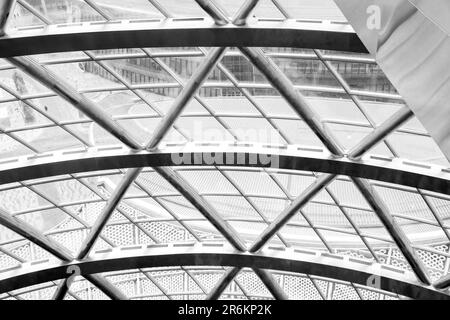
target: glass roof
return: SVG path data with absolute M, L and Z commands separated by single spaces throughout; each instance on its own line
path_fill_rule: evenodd
M 242 143 L 252 153 L 262 146 L 278 149 L 329 150 L 328 136 L 342 149 L 342 154 L 333 154 L 352 164 L 361 159 L 352 159 L 352 153 L 408 107 L 370 54 L 332 50 L 277 47 L 252 48 L 250 54 L 241 48 L 228 47 L 207 70 L 202 80 L 198 78 L 218 48 L 193 47 L 121 48 L 36 54 L 20 57 L 46 71 L 41 79 L 11 58 L 0 59 L 0 172 L 15 164 L 58 162 L 64 154 L 131 148 L 98 118 L 107 117 L 139 145 L 145 145 L 163 130 L 161 124 L 174 115 L 157 143 L 162 149 L 170 145 Z M 214 165 L 176 166 L 170 163 L 162 170 L 150 167 L 139 169 L 131 180 L 129 166 L 58 173 L 38 178 L 22 179 L 0 184 L 0 216 L 12 217 L 15 228 L 0 222 L 0 283 L 11 268 L 27 268 L 29 263 L 43 261 L 51 266 L 55 260 L 69 262 L 88 246 L 88 254 L 76 260 L 95 257 L 105 250 L 141 245 L 177 245 L 189 243 L 224 244 L 236 235 L 249 251 L 271 227 L 278 227 L 271 238 L 261 244 L 262 250 L 298 249 L 362 260 L 371 265 L 381 265 L 417 276 L 417 265 L 411 264 L 415 257 L 434 283 L 447 276 L 450 263 L 450 195 L 386 177 L 366 180 L 370 191 L 343 172 L 332 177 L 300 208 L 295 203 L 328 173 L 284 168 L 261 168 L 242 165 Z M 204 1 L 186 0 L 85 0 L 16 0 L 5 33 L 28 33 L 33 26 L 80 23 L 88 29 L 88 23 L 122 20 L 197 18 L 215 19 L 201 7 Z M 99 276 L 128 299 L 208 299 L 224 275 L 233 268 L 227 266 L 182 265 L 104 272 Z M 410 112 L 397 126 L 391 127 L 364 155 L 363 165 L 372 157 L 399 164 L 400 171 L 441 172 L 444 180 L 450 163 L 417 118 Z M 269 270 L 270 278 L 288 299 L 407 299 L 403 295 L 331 277 L 275 270 Z M 345 24 L 346 20 L 332 0 L 263 0 L 254 2 L 256 6 L 246 18 L 253 20 L 337 23 Z M 224 299 L 279 299 L 249 265 L 239 271 L 218 297 Z M 53 299 L 61 289 L 64 278 L 0 293 L 0 299 Z M 63 297 L 67 299 L 101 299 L 115 296 L 98 287 L 91 276 L 77 277 Z M 241 12 L 244 1 L 214 0 L 215 8 L 230 20 Z M 47 247 L 29 237 L 30 230 L 39 233 L 48 243 L 66 249 L 70 258 L 63 259 Z M 294 106 L 287 93 L 300 97 L 314 116 L 312 121 Z M 263 71 L 252 59 L 252 52 L 273 67 Z M 86 100 L 101 117 L 90 116 L 80 106 Z M 101 228 L 90 248 L 86 243 L 102 220 Z M 290 218 L 280 225 L 279 217 L 294 206 Z M 288 86 L 280 87 L 271 76 L 271 71 L 280 77 Z M 380 206 L 370 200 L 364 190 L 373 192 Z M 50 74 L 56 84 L 50 87 L 43 77 Z M 188 95 L 177 114 L 173 108 Z M 314 125 L 317 119 L 323 132 L 322 137 Z M 196 81 L 200 84 L 191 94 L 187 93 Z M 233 234 L 223 234 L 229 227 Z

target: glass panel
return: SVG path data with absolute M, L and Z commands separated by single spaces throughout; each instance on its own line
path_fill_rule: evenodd
M 174 79 L 154 60 L 150 58 L 132 58 L 128 59 L 118 59 L 103 61 L 106 65 L 117 73 L 130 84 L 132 85 L 164 83 L 176 83 Z
M 21 71 L 16 69 L 8 69 L 6 70 L 0 70 L 0 83 L 14 92 L 19 96 L 31 95 L 36 94 L 47 94 L 52 92 L 29 76 Z
M 350 87 L 351 88 L 356 90 L 378 92 L 392 94 L 397 94 L 397 91 L 377 64 L 371 64 L 352 62 L 331 62 L 331 63 L 335 69 L 339 72 Z
M 400 157 L 417 161 L 446 166 L 450 165 L 447 159 L 431 137 L 421 136 L 403 133 L 395 132 L 388 137 L 388 141 L 390 142 Z
M 235 117 L 229 118 L 224 117 L 222 118 L 239 141 L 247 141 L 280 145 L 280 144 L 285 145 L 286 143 L 285 139 L 280 135 L 279 131 L 272 126 L 266 119 L 246 118 L 239 118 Z
M 230 196 L 204 196 L 205 200 L 213 206 L 221 215 L 225 220 L 232 219 L 247 219 L 260 221 L 261 217 L 251 204 L 246 200 L 242 197 Z
M 374 130 L 371 128 L 357 126 L 338 124 L 331 123 L 327 125 L 339 142 L 345 149 L 350 150 L 361 142 L 362 139 Z M 384 143 L 380 143 L 368 151 L 369 154 L 374 154 L 386 156 L 390 157 L 392 154 Z
M 37 17 L 24 7 L 18 3 L 14 8 L 13 14 L 12 14 L 7 26 L 13 28 L 29 27 L 44 26 L 45 24 L 44 22 Z
M 100 200 L 100 198 L 96 195 L 89 189 L 85 186 L 76 180 L 67 180 L 37 185 L 32 187 L 37 191 L 53 201 L 54 203 L 59 204 L 77 202 L 84 200 L 93 200 L 95 199 Z
M 2 88 L 0 88 L 0 102 L 8 102 L 16 99 L 15 98 L 15 97 Z M 3 113 L 2 111 L 1 116 L 4 116 L 4 112 Z
M 158 201 L 167 211 L 171 213 L 171 215 L 181 219 L 198 219 L 202 220 L 204 217 L 197 209 L 193 207 L 191 203 L 181 196 L 167 196 L 163 197 L 158 197 Z
M 1 191 L 0 192 L 0 208 L 11 214 L 18 212 L 32 210 L 36 210 L 43 207 L 51 206 L 50 203 L 32 191 L 24 187 Z M 36 221 L 36 226 L 42 222 L 42 219 L 30 219 L 32 220 L 26 221 L 32 225 L 35 225 L 34 221 Z
M 308 96 L 307 99 L 310 104 L 314 109 L 317 114 L 325 121 L 329 120 L 338 121 L 355 122 L 363 124 L 369 124 L 369 122 L 361 111 L 351 99 L 346 95 L 341 95 L 335 98 L 327 97 L 327 94 L 322 94 L 317 92 L 312 96 Z
M 225 114 L 239 115 L 241 114 L 257 116 L 261 116 L 261 113 L 259 113 L 254 105 L 245 97 L 240 95 L 240 91 L 235 91 L 236 96 L 227 96 L 232 93 L 228 90 L 232 88 L 224 88 L 219 90 L 221 91 L 218 94 L 212 97 L 203 97 L 203 101 L 207 104 L 214 113 Z
M 250 63 L 247 58 L 241 55 L 234 55 L 232 56 L 225 56 L 223 60 L 224 65 L 233 75 L 239 82 L 256 83 L 268 83 L 266 79 L 259 70 Z
M 226 170 L 227 175 L 237 186 L 241 190 L 248 195 L 262 194 L 260 195 L 271 195 L 275 196 L 284 197 L 285 195 L 282 191 L 273 180 L 269 177 L 269 175 L 263 172 L 261 172 L 230 171 Z
M 0 103 L 0 128 L 4 130 L 13 130 L 17 128 L 23 128 L 31 126 L 42 126 L 50 124 L 54 124 L 44 116 L 33 109 L 22 101 L 13 101 L 15 102 Z
M 330 183 L 328 187 L 333 194 L 337 199 L 338 202 L 342 205 L 347 205 L 365 209 L 370 209 L 370 207 L 366 201 L 353 183 L 353 182 L 340 179 L 336 179 Z
M 176 121 L 176 125 L 181 131 L 183 135 L 195 141 L 233 141 L 235 140 L 232 134 L 223 127 L 219 121 L 212 117 L 181 117 Z
M 182 177 L 193 187 L 200 193 L 214 193 L 235 194 L 239 194 L 237 190 L 233 186 L 221 173 L 216 171 L 196 170 L 189 171 L 183 170 L 179 170 L 178 174 Z
M 47 53 L 43 54 L 31 55 L 30 57 L 42 64 L 51 64 L 56 62 L 72 60 L 87 60 L 91 59 L 84 53 L 79 51 L 74 51 L 70 52 L 63 52 Z
M 282 6 L 284 10 L 290 14 L 293 18 L 298 19 L 311 19 L 341 21 L 347 21 L 342 13 L 333 0 L 306 0 L 298 1 L 282 0 L 278 0 L 279 4 Z
M 290 202 L 286 199 L 280 199 L 260 197 L 247 197 L 255 206 L 258 211 L 265 217 L 267 221 L 271 222 L 281 213 L 284 208 L 288 206 Z
M 298 144 L 303 146 L 307 146 L 320 147 L 324 148 L 322 143 L 313 132 L 306 123 L 300 120 L 293 120 L 275 119 L 274 122 L 277 126 L 282 134 L 287 138 L 289 144 Z
M 52 127 L 50 128 L 43 128 L 39 129 L 22 131 L 15 133 L 19 138 L 25 141 L 37 149 L 40 153 L 51 151 L 73 148 L 79 148 L 83 146 L 80 142 L 71 135 L 62 129 L 58 127 Z
M 256 17 L 261 19 L 264 18 L 279 19 L 283 19 L 285 18 L 283 14 L 279 11 L 271 0 L 260 0 L 258 4 L 252 13 L 250 17 Z
M 79 91 L 84 90 L 88 90 L 110 88 L 118 87 L 117 81 L 115 77 L 97 63 L 92 61 L 87 62 L 48 65 L 48 69 L 61 76 L 62 78 L 70 83 L 72 87 Z M 96 100 L 100 100 L 100 98 L 107 93 L 99 93 Z
M 57 229 L 64 224 L 64 221 L 69 219 L 69 216 L 59 209 L 54 208 L 47 210 L 42 210 L 22 215 L 18 215 L 19 219 L 24 221 L 32 226 L 41 232 L 52 232 Z M 77 227 L 84 227 L 77 222 L 76 221 Z M 74 221 L 71 217 L 70 219 Z
M 150 2 L 146 0 L 130 0 L 126 1 L 112 0 L 96 0 L 98 7 L 103 11 L 112 19 L 134 19 L 163 18 L 163 16 L 156 8 L 152 6 Z
M 353 231 L 350 224 L 345 216 L 342 212 L 337 206 L 333 205 L 329 205 L 310 203 L 306 205 L 302 210 L 309 219 L 313 225 L 328 226 L 337 228 L 348 229 L 352 229 L 349 231 Z
M 296 59 L 284 58 L 274 58 L 271 59 L 287 77 L 291 80 L 294 85 L 305 86 L 312 86 L 329 87 L 340 88 L 340 85 L 331 73 L 321 61 L 317 60 Z
M 289 194 L 294 197 L 298 196 L 308 187 L 316 180 L 309 174 L 308 176 L 304 175 L 297 174 L 295 172 L 292 174 L 287 174 L 283 173 L 279 174 L 273 174 L 279 182 Z
M 99 13 L 98 13 L 83 1 L 71 0 L 52 0 L 48 1 L 32 0 L 25 0 L 29 5 L 35 9 L 42 15 L 55 24 L 64 23 L 71 23 L 87 21 L 93 21 L 104 20 Z
M 51 97 L 41 98 L 37 99 L 27 100 L 27 102 L 31 104 L 45 114 L 50 118 L 57 122 L 69 120 L 77 120 L 88 119 L 82 112 L 75 108 L 70 104 L 63 99 L 58 96 L 53 96 Z
M 300 248 L 321 251 L 328 251 L 327 249 L 316 233 L 312 228 L 308 227 L 303 227 L 287 225 L 282 227 L 279 233 L 292 247 L 296 248 Z
M 157 196 L 164 194 L 165 195 L 172 194 L 178 194 L 178 191 L 174 189 L 171 185 L 158 174 L 155 172 L 142 172 L 136 180 L 139 186 L 146 190 L 151 194 Z

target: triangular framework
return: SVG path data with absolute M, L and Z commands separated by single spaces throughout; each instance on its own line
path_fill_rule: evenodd
M 262 51 L 256 49 L 242 48 L 243 52 L 257 68 L 259 68 L 272 84 L 291 105 L 300 116 L 319 137 L 329 150 L 337 156 L 342 156 L 343 152 L 331 133 L 315 120 L 314 113 L 303 98 L 301 94 L 297 92 L 288 79 Z M 219 60 L 226 48 L 220 48 L 209 52 L 200 70 L 185 84 L 179 83 L 184 88 L 181 94 L 177 98 L 172 109 L 164 118 L 148 146 L 151 149 L 155 148 L 176 120 L 189 99 L 194 98 L 201 102 L 201 98 L 195 95 L 196 91 L 215 65 L 221 67 Z M 355 178 L 354 181 L 375 212 L 384 219 L 383 222 L 418 276 L 424 283 L 428 282 L 426 274 L 420 261 L 404 235 L 389 216 L 389 212 L 377 194 L 366 181 Z M 237 249 L 242 251 L 246 248 L 233 230 L 203 198 L 181 177 L 173 170 L 157 168 L 156 170 L 177 189 L 180 193 L 191 201 L 198 210 L 202 212 Z M 320 176 L 306 196 L 302 195 L 293 202 L 263 233 L 250 251 L 257 251 L 272 236 L 302 207 L 315 195 L 327 186 L 335 177 L 331 175 Z M 375 130 L 349 153 L 349 158 L 360 158 L 364 152 L 383 140 L 390 133 L 412 116 L 410 111 L 406 106 L 377 129 L 366 115 L 367 119 Z M 108 201 L 108 204 L 95 226 L 91 243 L 83 249 L 85 254 L 89 251 L 108 219 L 113 213 L 121 199 L 129 187 L 140 173 L 140 169 L 130 169 L 123 180 L 116 188 Z M 92 102 L 84 100 L 86 104 L 93 107 L 96 113 L 90 113 L 92 118 L 120 140 L 133 149 L 140 149 L 140 145 L 112 122 L 108 121 Z M 19 59 L 12 59 L 15 63 L 44 83 L 49 83 L 44 74 L 38 72 L 41 68 L 30 59 L 25 63 Z M 315 51 L 317 56 L 335 76 L 348 95 L 350 95 L 355 104 L 359 104 L 356 94 L 352 93 L 343 79 L 333 72 L 333 68 L 327 65 L 319 51 Z M 60 95 L 72 97 L 78 95 L 66 86 L 68 90 L 60 89 Z M 81 106 L 81 110 L 87 110 L 86 106 Z M 272 278 L 272 286 L 277 287 Z M 354 225 L 356 233 L 360 233 Z M 221 16 L 217 11 L 215 16 Z M 335 202 L 339 208 L 339 203 Z

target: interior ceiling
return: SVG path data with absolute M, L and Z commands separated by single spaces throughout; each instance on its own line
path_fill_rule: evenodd
M 15 48 L 1 53 L 0 72 L 0 299 L 364 299 L 448 299 L 450 257 L 449 162 L 373 59 L 355 40 L 356 36 L 332 0 L 189 1 L 155 0 L 130 1 L 102 0 L 5 0 L 0 17 L 9 16 L 6 25 L 0 22 L 0 48 L 16 43 L 19 51 L 29 55 L 13 56 Z M 264 47 L 253 34 L 306 35 L 301 46 L 288 38 Z M 184 29 L 183 46 L 168 47 L 163 36 Z M 150 33 L 157 43 L 143 48 L 132 44 Z M 53 39 L 69 39 L 75 35 L 79 38 L 75 44 L 61 44 Z M 226 38 L 227 32 L 242 33 L 242 39 Z M 135 37 L 120 37 L 126 31 L 137 32 Z M 209 45 L 213 41 L 222 41 L 223 47 Z M 45 43 L 44 50 L 29 44 Z M 78 277 L 69 277 L 76 270 L 81 271 Z M 382 280 L 372 282 L 374 273 Z

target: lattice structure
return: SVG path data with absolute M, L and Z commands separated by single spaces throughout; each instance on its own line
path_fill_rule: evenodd
M 243 47 L 238 40 L 234 43 L 170 47 L 166 44 L 154 47 L 107 45 L 103 48 L 90 48 L 86 43 L 76 44 L 78 51 L 53 48 L 24 57 L 8 52 L 0 60 L 0 299 L 279 299 L 332 300 L 351 299 L 369 300 L 404 299 L 403 293 L 387 287 L 380 288 L 348 271 L 356 262 L 386 271 L 385 277 L 400 282 L 413 297 L 448 297 L 447 280 L 450 269 L 449 180 L 448 161 L 375 62 L 358 43 L 343 49 L 338 43 L 308 43 L 291 47 Z M 174 5 L 173 1 L 135 1 L 138 11 L 122 3 L 111 6 L 98 1 L 18 0 L 9 9 L 12 13 L 0 43 L 25 36 L 46 38 L 55 30 L 94 30 L 99 26 L 111 34 L 148 23 L 171 24 L 180 28 L 221 33 L 230 23 L 242 31 L 269 28 L 276 32 L 304 32 L 316 23 L 304 19 L 333 20 L 333 24 L 320 22 L 323 37 L 357 37 L 332 1 L 319 1 L 313 6 L 303 1 L 245 1 L 193 0 Z M 57 262 L 83 262 L 110 254 L 119 262 L 132 250 L 166 250 L 168 254 L 185 247 L 187 254 L 199 246 L 206 251 L 229 246 L 237 253 L 267 258 L 266 252 L 289 252 L 314 256 L 323 267 L 314 275 L 295 270 L 272 270 L 236 261 L 231 265 L 144 265 L 140 269 L 78 275 L 71 285 L 67 277 L 15 287 L 9 272 L 18 269 L 25 275 L 37 265 L 46 265 L 43 275 Z M 210 161 L 213 154 L 230 150 L 229 154 L 245 154 L 247 161 L 224 163 Z M 266 151 L 289 164 L 285 167 L 262 165 Z M 337 279 L 326 276 L 331 268 L 342 268 Z M 176 163 L 182 153 L 189 154 L 190 163 Z M 383 173 L 366 177 L 376 164 Z M 257 165 L 249 163 L 251 153 L 260 156 Z M 296 163 L 306 163 L 310 158 L 309 167 L 296 168 Z M 337 162 L 341 171 L 329 171 Z M 325 162 L 320 171 L 313 164 Z M 33 166 L 34 171 L 19 170 Z

